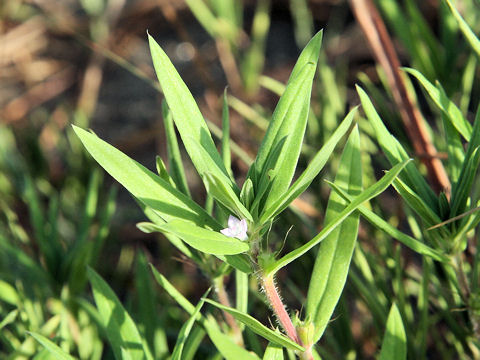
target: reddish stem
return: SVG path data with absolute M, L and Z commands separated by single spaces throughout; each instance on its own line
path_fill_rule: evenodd
M 268 300 L 279 322 L 285 331 L 287 335 L 290 339 L 303 346 L 297 334 L 297 332 L 285 307 L 279 295 L 275 286 L 274 281 L 273 275 L 267 275 L 269 276 L 262 277 L 263 287 L 266 294 Z

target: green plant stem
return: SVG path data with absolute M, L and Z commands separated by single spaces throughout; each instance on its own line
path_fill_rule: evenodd
M 267 297 L 267 299 L 278 321 L 282 327 L 289 338 L 297 343 L 302 346 L 304 346 L 302 342 L 298 336 L 296 329 L 285 307 L 279 294 L 278 290 L 275 285 L 274 275 L 270 273 L 269 275 L 262 274 L 261 280 L 263 288 Z M 311 346 L 307 346 L 306 351 L 300 356 L 304 359 L 309 360 L 314 360 L 313 355 L 311 351 Z
M 224 285 L 224 276 L 220 276 L 216 278 L 215 277 L 214 282 L 215 288 L 218 300 L 223 306 L 231 307 L 227 292 L 226 291 Z M 243 339 L 242 332 L 236 321 L 232 315 L 226 311 L 222 310 L 225 319 L 227 323 L 231 328 L 234 335 L 235 341 L 238 345 L 243 347 L 244 343 Z

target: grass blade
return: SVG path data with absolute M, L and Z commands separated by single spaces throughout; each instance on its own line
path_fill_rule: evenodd
M 75 358 L 63 351 L 60 347 L 44 336 L 35 332 L 26 332 L 30 335 L 42 345 L 45 347 L 45 348 L 54 359 L 61 360 L 75 360 Z
M 295 350 L 304 351 L 304 348 L 285 336 L 275 331 L 268 328 L 262 324 L 257 320 L 248 314 L 240 311 L 236 309 L 228 307 L 209 299 L 204 300 L 220 309 L 225 311 L 229 313 L 236 319 L 244 324 L 251 330 L 257 334 L 270 341 L 290 349 Z
M 379 356 L 379 360 L 405 360 L 407 355 L 406 336 L 401 316 L 397 306 L 393 303 L 388 317 L 386 331 L 382 344 L 381 352 Z
M 107 336 L 117 359 L 122 359 L 122 350 L 130 355 L 134 359 L 145 359 L 154 360 L 147 345 L 140 335 L 135 323 L 126 311 L 120 301 L 112 290 L 104 280 L 92 269 L 88 267 L 87 274 L 92 286 L 94 298 L 105 328 Z
M 411 159 L 408 159 L 396 165 L 389 171 L 377 182 L 365 190 L 352 201 L 339 215 L 336 219 L 326 225 L 321 232 L 307 243 L 289 253 L 264 270 L 265 274 L 275 273 L 280 269 L 304 254 L 323 240 L 344 220 L 363 203 L 383 192 L 394 180 L 405 167 Z
M 176 186 L 181 192 L 190 197 L 190 192 L 188 186 L 182 161 L 179 147 L 174 127 L 173 117 L 165 101 L 162 104 L 162 111 L 167 143 L 167 149 L 168 163 L 170 167 L 171 177 Z
M 308 291 L 306 313 L 306 317 L 312 319 L 315 329 L 313 343 L 316 343 L 323 333 L 342 293 L 348 274 L 351 260 L 357 237 L 359 222 L 359 213 L 355 212 L 347 217 L 344 221 L 325 238 L 321 245 L 317 255 Z M 335 184 L 348 189 L 348 193 L 355 196 L 362 192 L 362 177 L 360 143 L 358 127 L 355 127 L 351 134 L 343 152 L 335 180 Z M 335 219 L 348 204 L 342 197 L 335 192 L 331 192 L 325 217 L 325 225 Z

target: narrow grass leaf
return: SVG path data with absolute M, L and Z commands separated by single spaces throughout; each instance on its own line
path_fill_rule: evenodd
M 150 49 L 155 70 L 166 100 L 172 114 L 173 119 L 182 139 L 184 145 L 196 169 L 201 176 L 207 171 L 214 172 L 219 178 L 222 173 L 229 182 L 229 186 L 236 191 L 238 190 L 235 183 L 233 182 L 223 164 L 222 159 L 216 148 L 206 123 L 192 95 L 165 53 L 152 37 L 148 34 Z M 206 152 L 198 152 L 198 147 L 200 147 Z M 208 164 L 205 160 L 209 160 Z
M 122 348 L 130 355 L 132 359 L 145 359 L 154 360 L 147 345 L 140 335 L 135 323 L 126 311 L 118 298 L 105 281 L 92 269 L 88 267 L 87 274 L 92 286 L 94 298 L 105 328 L 106 333 L 116 358 L 122 360 Z
M 449 258 L 446 256 L 426 245 L 420 241 L 410 236 L 405 234 L 387 222 L 363 205 L 360 205 L 358 210 L 366 220 L 376 227 L 397 240 L 417 253 L 428 256 L 438 261 L 444 262 L 448 262 Z M 343 199 L 351 202 L 352 198 L 348 193 L 333 183 L 329 182 L 328 183 L 334 191 L 341 195 Z
M 38 333 L 34 332 L 26 332 L 30 335 L 37 341 L 42 345 L 45 347 L 45 348 L 54 359 L 61 360 L 75 360 L 75 358 L 70 355 L 60 348 L 60 347 L 44 336 Z
M 382 344 L 379 360 L 405 360 L 407 355 L 407 349 L 406 336 L 401 316 L 397 306 L 393 304 L 390 311 L 387 322 L 385 335 Z
M 475 149 L 471 155 L 471 157 L 465 160 L 465 165 L 462 169 L 461 175 L 458 181 L 455 185 L 454 191 L 452 195 L 452 202 L 451 206 L 450 217 L 456 216 L 464 212 L 471 190 L 472 185 L 474 182 L 480 163 L 480 146 Z
M 199 227 L 189 222 L 180 220 L 174 220 L 161 225 L 150 223 L 139 223 L 137 226 L 145 232 L 165 232 L 170 233 L 178 237 L 197 250 L 214 255 L 235 255 L 246 251 L 249 249 L 249 245 L 245 242 L 232 237 L 228 237 L 218 232 Z
M 224 165 L 228 173 L 233 176 L 231 165 L 231 160 L 230 137 L 230 126 L 229 111 L 227 93 L 227 89 L 225 89 L 223 94 L 222 103 L 222 128 L 221 147 L 221 151 L 220 151 Z
M 355 212 L 350 215 L 324 239 L 319 249 L 310 281 L 307 298 L 306 317 L 312 319 L 315 329 L 313 341 L 315 343 L 320 339 L 332 315 L 342 293 L 348 275 L 350 264 L 358 233 L 359 219 L 359 213 Z M 346 189 L 354 197 L 362 191 L 362 177 L 360 143 L 358 127 L 355 127 L 351 134 L 342 154 L 339 167 L 335 179 L 335 184 Z M 331 192 L 328 203 L 324 223 L 327 224 L 336 218 L 348 204 L 338 193 Z
M 418 71 L 414 69 L 405 68 L 405 71 L 412 75 L 417 79 L 427 92 L 430 97 L 442 112 L 444 112 L 452 124 L 463 137 L 464 137 L 468 142 L 471 136 L 472 128 L 469 122 L 464 117 L 460 110 L 446 95 L 440 85 L 435 86 L 431 83 Z
M 248 310 L 248 292 L 249 286 L 248 282 L 249 278 L 248 275 L 243 272 L 237 270 L 235 273 L 236 295 L 236 299 L 235 306 L 238 311 L 246 313 Z
M 282 360 L 284 359 L 283 348 L 277 344 L 272 342 L 270 342 L 267 347 L 264 354 L 263 359 L 264 360 Z
M 226 360 L 236 360 L 240 359 L 247 360 L 257 360 L 260 358 L 236 344 L 230 337 L 220 332 L 215 322 L 208 320 L 199 313 L 195 317 L 204 328 L 217 349 Z M 181 307 L 191 315 L 193 315 L 195 311 L 195 307 L 161 274 L 151 265 L 152 271 L 156 280 Z
M 465 155 L 463 145 L 458 132 L 457 131 L 448 119 L 446 119 L 446 115 L 442 113 L 442 120 L 444 127 L 445 134 L 445 138 L 447 145 L 448 161 L 447 165 L 449 170 L 449 177 L 451 182 L 454 183 L 458 181 L 459 176 L 461 172 L 462 165 L 464 161 Z
M 190 197 L 190 193 L 186 179 L 185 172 L 174 127 L 173 117 L 165 100 L 162 104 L 162 112 L 166 138 L 167 142 L 167 149 L 168 163 L 170 167 L 171 177 L 176 186 L 181 192 Z
M 287 254 L 264 270 L 266 275 L 275 273 L 280 269 L 304 254 L 323 240 L 344 220 L 363 203 L 378 195 L 386 189 L 394 180 L 405 167 L 411 159 L 407 159 L 391 168 L 380 180 L 365 190 L 359 195 L 355 197 L 352 201 L 338 216 L 325 226 L 319 234 L 305 244 Z
M 362 105 L 362 107 L 370 123 L 373 127 L 375 131 L 377 140 L 382 149 L 392 166 L 404 161 L 409 158 L 406 151 L 397 139 L 391 135 L 383 123 L 370 99 L 363 89 L 358 86 L 356 86 Z M 432 208 L 436 210 L 437 205 L 437 198 L 435 194 L 419 171 L 415 164 L 412 162 L 407 164 L 405 170 L 400 176 L 417 194 L 421 195 L 423 200 Z
M 308 188 L 311 183 L 323 168 L 328 160 L 334 149 L 342 137 L 343 137 L 350 127 L 353 121 L 357 108 L 353 108 L 331 136 L 317 153 L 304 171 L 288 190 L 286 193 L 267 209 L 264 212 L 259 222 L 263 223 L 276 216 L 282 211 L 295 199 Z
M 189 319 L 182 327 L 180 331 L 177 336 L 177 340 L 172 353 L 171 360 L 182 360 L 182 354 L 186 341 L 190 334 L 191 330 L 198 315 L 204 303 L 204 298 L 207 296 L 211 289 L 208 289 L 207 291 L 200 300 L 195 308 L 193 313 Z
M 88 151 L 101 166 L 130 192 L 135 197 L 157 212 L 163 219 L 167 221 L 175 219 L 180 219 L 191 221 L 200 226 L 208 226 L 215 229 L 219 229 L 222 227 L 198 205 L 192 200 L 143 166 L 112 146 L 98 138 L 97 136 L 75 126 L 73 126 L 76 133 Z
M 415 193 L 409 186 L 400 179 L 396 179 L 393 183 L 395 189 L 401 196 L 410 207 L 420 216 L 427 226 L 431 226 L 435 224 L 438 224 L 441 220 L 437 214 L 424 202 L 422 198 Z
M 11 311 L 2 319 L 2 320 L 0 323 L 0 330 L 1 330 L 6 326 L 14 322 L 16 319 L 18 315 L 19 311 L 16 309 Z
M 479 156 L 480 138 L 480 107 L 479 105 L 476 115 L 472 131 L 472 134 L 466 150 L 464 161 L 457 182 L 453 183 L 452 190 L 451 208 L 450 217 L 456 216 L 463 211 L 474 180 L 476 175 L 476 170 L 478 167 L 478 159 L 475 159 Z
M 480 57 L 480 41 L 470 27 L 462 17 L 461 15 L 451 2 L 451 0 L 445 0 L 449 8 L 457 22 L 464 36 L 467 40 L 476 54 Z
M 304 348 L 285 336 L 275 331 L 268 328 L 262 324 L 257 320 L 248 314 L 240 311 L 236 309 L 225 306 L 219 303 L 209 299 L 204 300 L 220 309 L 225 311 L 229 313 L 236 319 L 244 324 L 251 330 L 255 333 L 264 338 L 279 345 L 283 346 L 290 349 L 295 350 L 304 351 Z

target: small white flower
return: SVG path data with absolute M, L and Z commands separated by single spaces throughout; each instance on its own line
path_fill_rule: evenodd
M 230 215 L 228 221 L 228 227 L 222 230 L 220 230 L 221 233 L 229 237 L 233 237 L 241 240 L 245 240 L 248 238 L 247 231 L 247 224 L 246 219 L 239 220 L 239 219 L 234 216 Z

